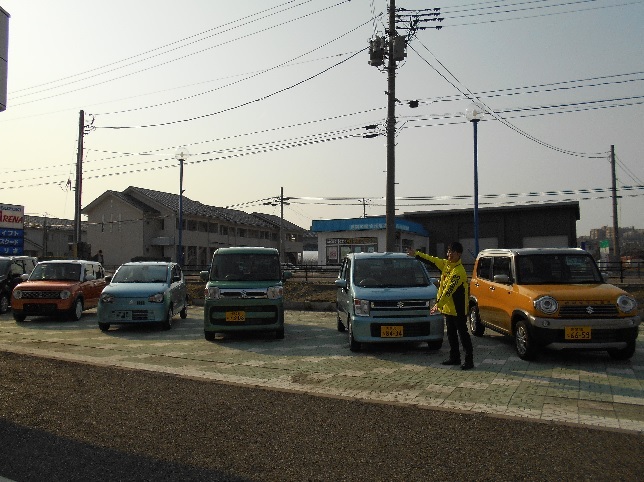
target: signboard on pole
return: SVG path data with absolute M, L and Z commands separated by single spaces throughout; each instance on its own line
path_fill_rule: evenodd
M 4 204 L 0 204 L 0 255 L 22 255 L 24 252 L 24 206 L 20 206 Z

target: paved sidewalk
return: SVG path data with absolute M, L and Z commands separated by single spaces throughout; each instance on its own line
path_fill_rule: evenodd
M 629 361 L 614 361 L 604 352 L 564 353 L 545 350 L 535 362 L 526 362 L 517 357 L 510 339 L 487 332 L 483 338 L 473 337 L 475 370 L 463 371 L 458 367 L 444 367 L 439 363 L 448 356 L 447 341 L 440 351 L 429 351 L 419 344 L 371 346 L 358 353 L 349 352 L 347 334 L 337 332 L 334 313 L 295 311 L 287 312 L 285 340 L 275 340 L 270 336 L 229 336 L 210 343 L 203 338 L 202 307 L 192 307 L 186 320 L 177 319 L 171 331 L 163 331 L 155 327 L 117 327 L 104 334 L 98 330 L 95 313 L 87 312 L 80 322 L 57 321 L 43 318 L 16 324 L 10 314 L 0 316 L 0 350 L 96 364 L 162 372 L 197 378 L 328 396 L 369 400 L 506 417 L 513 417 L 632 431 L 644 434 L 644 347 L 641 335 L 635 356 Z

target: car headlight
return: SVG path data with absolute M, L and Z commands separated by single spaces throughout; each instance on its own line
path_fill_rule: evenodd
M 558 309 L 558 303 L 553 297 L 549 296 L 544 296 L 539 298 L 534 301 L 534 305 L 535 309 L 549 315 L 555 313 Z
M 162 303 L 164 300 L 164 293 L 157 293 L 150 296 L 149 295 L 148 301 L 154 303 Z
M 112 294 L 101 294 L 100 301 L 103 303 L 113 303 L 115 298 Z
M 205 290 L 204 294 L 206 299 L 212 300 L 216 300 L 220 298 L 221 296 L 221 292 L 219 288 L 217 287 L 207 287 Z
M 21 299 L 22 295 L 22 291 L 17 289 L 13 291 L 13 297 L 16 299 Z
M 283 287 L 281 286 L 272 286 L 274 287 L 269 287 L 267 290 L 267 295 L 268 299 L 278 299 L 282 297 L 283 295 Z
M 63 299 L 67 299 L 71 296 L 71 292 L 68 290 L 64 290 L 60 292 L 60 298 Z
M 370 312 L 370 302 L 366 300 L 354 299 L 354 311 L 355 315 L 360 316 L 369 316 Z
M 622 312 L 627 313 L 631 312 L 637 308 L 637 304 L 636 300 L 629 296 L 625 295 L 622 295 L 617 298 L 617 303 L 618 307 Z

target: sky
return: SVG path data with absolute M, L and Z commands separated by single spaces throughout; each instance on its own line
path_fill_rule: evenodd
M 369 64 L 369 40 L 388 31 L 388 3 L 383 0 L 188 0 L 88 1 L 0 0 L 0 6 L 9 13 L 8 109 L 0 114 L 0 203 L 24 205 L 26 214 L 73 219 L 80 110 L 84 111 L 82 206 L 86 206 L 107 190 L 121 191 L 131 186 L 179 194 L 179 152 L 185 152 L 183 195 L 208 205 L 280 215 L 280 206 L 273 202 L 285 193 L 284 218 L 307 229 L 313 220 L 385 215 L 386 169 L 387 71 Z M 614 145 L 619 199 L 618 220 L 620 227 L 644 228 L 644 37 L 644 0 L 527 0 L 493 1 L 459 0 L 433 4 L 425 0 L 396 0 L 400 13 L 422 19 L 408 41 L 405 59 L 396 65 L 396 106 L 395 189 L 397 213 L 473 207 L 474 155 L 473 125 L 465 118 L 466 109 L 476 102 L 485 113 L 478 125 L 477 151 L 479 208 L 579 200 L 578 235 L 588 235 L 592 227 L 613 226 L 610 151 Z M 409 17 L 401 17 L 396 29 L 401 36 L 410 33 Z M 441 21 L 429 21 L 426 13 L 436 6 Z

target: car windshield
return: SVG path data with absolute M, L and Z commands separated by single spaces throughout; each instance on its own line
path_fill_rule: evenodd
M 280 265 L 278 256 L 273 254 L 268 255 L 258 254 L 229 254 L 225 255 L 216 255 L 213 260 L 213 263 L 210 274 L 210 279 L 214 281 L 275 281 L 280 280 Z
M 168 266 L 162 265 L 123 265 L 117 270 L 112 279 L 112 283 L 166 283 L 168 278 Z
M 362 287 L 415 287 L 428 286 L 430 283 L 423 265 L 417 260 L 408 256 L 407 258 L 383 259 L 385 258 L 372 258 L 356 259 L 353 272 L 353 283 Z
M 30 276 L 29 280 L 41 280 L 64 281 L 79 281 L 81 276 L 81 265 L 76 263 L 40 263 L 35 267 Z
M 540 254 L 536 255 L 526 255 L 518 256 L 516 264 L 517 274 L 517 283 L 522 284 L 575 284 L 602 283 L 603 279 L 591 256 L 583 254 Z

